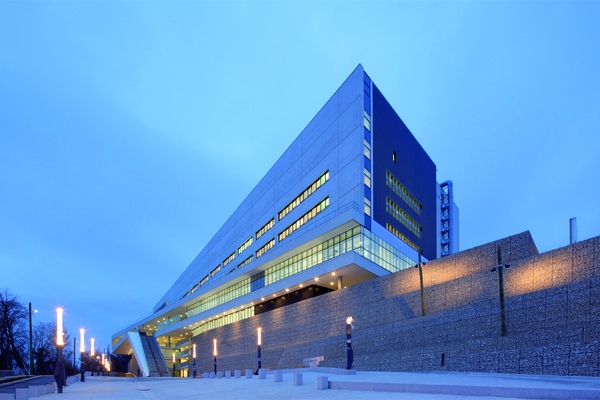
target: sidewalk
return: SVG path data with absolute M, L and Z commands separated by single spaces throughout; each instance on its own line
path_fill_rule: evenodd
M 284 399 L 312 400 L 329 399 L 374 399 L 380 400 L 393 399 L 465 400 L 482 399 L 522 399 L 527 398 L 572 399 L 600 399 L 600 378 L 494 374 L 433 372 L 429 373 L 359 372 L 353 375 L 341 375 L 323 371 L 304 372 L 300 369 L 283 371 L 283 382 L 275 382 L 272 370 L 263 381 L 254 376 L 250 379 L 242 378 L 201 379 L 179 378 L 138 378 L 88 377 L 85 383 L 77 382 L 65 388 L 63 394 L 51 394 L 43 397 L 48 399 L 58 396 L 63 399 L 187 399 L 201 399 L 210 398 L 228 400 L 238 399 L 242 400 L 257 399 L 265 400 Z M 330 390 L 317 390 L 317 379 L 327 375 Z M 293 375 L 291 371 L 303 373 L 303 386 L 293 386 Z

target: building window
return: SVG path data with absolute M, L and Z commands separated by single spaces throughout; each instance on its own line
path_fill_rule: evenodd
M 394 163 L 396 163 L 397 159 L 396 152 L 393 152 L 393 156 L 392 158 Z
M 251 236 L 250 238 L 239 247 L 237 251 L 238 255 L 240 254 L 246 249 L 253 243 L 253 237 Z
M 392 216 L 400 222 L 418 237 L 420 238 L 421 236 L 422 227 L 415 222 L 407 213 L 394 203 L 388 198 L 386 198 L 386 209 Z
M 365 197 L 364 200 L 364 212 L 367 216 L 371 216 L 371 201 Z
M 236 267 L 239 268 L 240 268 L 249 263 L 253 260 L 253 255 L 251 255 L 247 258 L 241 263 Z
M 256 238 L 257 240 L 265 233 L 274 226 L 274 218 L 272 218 L 269 222 L 259 229 L 256 233 Z
M 371 123 L 369 119 L 367 119 L 367 116 L 364 116 L 364 127 L 368 130 L 370 131 L 371 129 Z
M 199 286 L 201 286 L 207 282 L 209 278 L 209 276 L 207 275 L 199 282 Z
M 365 138 L 364 140 L 364 155 L 369 159 L 371 159 L 371 146 Z
M 386 183 L 388 187 L 389 187 L 416 212 L 420 215 L 421 214 L 422 206 L 420 202 L 394 177 L 388 170 L 386 173 Z
M 256 252 L 256 258 L 258 258 L 263 255 L 263 254 L 269 250 L 274 247 L 275 242 L 274 238 L 272 239 L 259 249 Z
M 322 175 L 315 181 L 278 213 L 278 219 L 281 220 L 289 213 L 299 205 L 326 182 L 329 180 L 329 171 L 327 171 Z
M 198 289 L 199 285 L 200 284 L 196 284 L 190 291 L 190 293 L 193 293 Z
M 217 273 L 219 272 L 221 268 L 221 264 L 220 264 L 210 272 L 210 277 L 212 277 Z
M 371 174 L 365 167 L 364 169 L 364 184 L 369 188 L 371 188 Z
M 293 223 L 286 228 L 286 229 L 279 233 L 278 238 L 279 243 L 292 233 L 298 229 L 306 223 L 313 218 L 319 213 L 329 206 L 329 196 L 323 200 L 301 217 Z
M 399 238 L 411 247 L 417 251 L 419 251 L 420 248 L 414 243 L 392 226 L 390 224 L 386 223 L 386 228 L 396 236 Z
M 224 268 L 228 263 L 230 263 L 235 257 L 235 252 L 233 252 L 222 262 Z

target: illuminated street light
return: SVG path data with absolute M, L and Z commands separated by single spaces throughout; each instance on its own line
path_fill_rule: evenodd
M 56 334 L 57 356 L 57 361 L 54 373 L 54 375 L 58 390 L 58 393 L 63 393 L 63 386 L 66 386 L 66 371 L 64 366 L 63 355 L 64 338 L 63 337 L 63 308 L 57 308 L 57 330 Z
M 91 347 L 90 356 L 95 356 L 95 339 L 93 338 L 91 338 Z
M 257 332 L 258 356 L 258 362 L 257 375 L 261 367 L 261 355 L 262 335 L 262 330 L 259 326 L 259 328 L 257 328 Z
M 217 372 L 217 339 L 213 339 L 213 346 L 214 364 L 214 369 L 215 375 Z
M 353 358 L 353 353 L 351 345 L 351 334 L 353 318 L 349 316 L 346 320 L 346 330 L 347 342 L 346 340 L 347 346 L 347 365 L 346 369 L 350 370 L 352 368 Z
M 196 378 L 196 344 L 193 344 L 193 373 L 192 377 L 195 378 Z
M 63 310 L 62 308 L 58 308 L 56 309 L 57 313 L 57 322 L 56 343 L 59 347 L 64 345 L 63 332 Z
M 85 340 L 84 338 L 85 334 L 85 330 L 84 328 L 80 328 L 80 352 L 83 353 L 85 352 Z

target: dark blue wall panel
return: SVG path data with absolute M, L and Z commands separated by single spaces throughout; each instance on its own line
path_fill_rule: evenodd
M 374 197 L 372 204 L 375 221 L 385 227 L 388 223 L 422 249 L 424 256 L 429 259 L 436 259 L 436 240 L 437 236 L 436 225 L 436 166 L 376 86 L 373 83 L 372 148 L 373 160 L 372 183 Z M 386 184 L 386 174 L 388 170 L 422 205 L 421 216 L 415 211 L 390 188 Z M 422 227 L 420 238 L 407 228 L 392 215 L 386 211 L 386 197 L 388 197 Z M 392 155 L 395 151 L 397 155 L 397 160 L 394 164 Z

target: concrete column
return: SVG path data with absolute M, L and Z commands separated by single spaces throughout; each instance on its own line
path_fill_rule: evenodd
M 302 386 L 303 384 L 303 378 L 302 373 L 294 373 L 293 376 L 293 385 L 296 386 Z
M 338 290 L 341 290 L 343 287 L 343 277 L 340 275 L 338 275 Z

